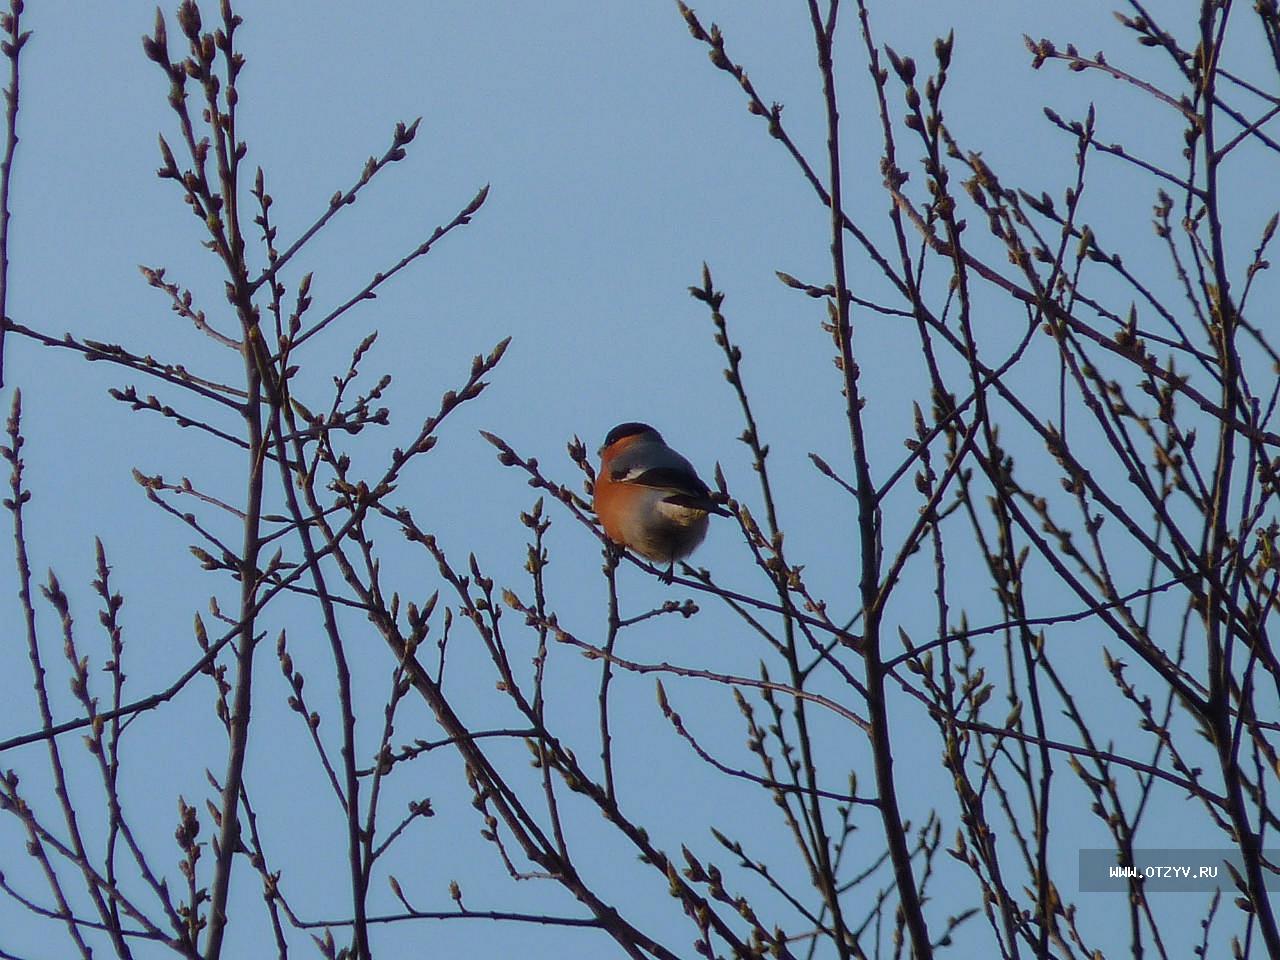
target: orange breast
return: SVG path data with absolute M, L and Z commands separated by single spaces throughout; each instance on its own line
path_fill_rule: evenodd
M 594 489 L 594 508 L 607 536 L 614 542 L 621 545 L 626 545 L 626 538 L 623 532 L 623 512 L 628 493 L 626 485 L 612 481 L 606 471 L 597 476 Z

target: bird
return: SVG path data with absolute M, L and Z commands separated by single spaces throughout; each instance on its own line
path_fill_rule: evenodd
M 663 580 L 672 581 L 675 561 L 690 555 L 706 536 L 710 514 L 733 516 L 719 505 L 687 459 L 667 445 L 656 428 L 641 422 L 623 422 L 609 431 L 599 451 L 600 466 L 594 487 L 594 509 L 610 542 L 628 548 L 648 560 L 669 566 Z

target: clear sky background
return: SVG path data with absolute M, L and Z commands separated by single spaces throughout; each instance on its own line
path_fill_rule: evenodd
M 242 3 L 241 133 L 275 200 L 272 210 L 284 247 L 387 145 L 395 122 L 423 118 L 408 158 L 383 174 L 291 266 L 289 281 L 313 270 L 318 313 L 343 300 L 449 220 L 486 183 L 492 192 L 477 217 L 308 347 L 303 376 L 319 400 L 368 329 L 380 334 L 366 374 L 391 373 L 392 427 L 359 437 L 352 449 L 368 474 L 465 378 L 471 358 L 509 335 L 514 341 L 484 396 L 449 419 L 439 448 L 411 469 L 396 494 L 461 566 L 472 550 L 498 582 L 528 594 L 519 514 L 535 497 L 518 473 L 500 466 L 477 430 L 493 430 L 565 483 L 581 483 L 563 449 L 575 434 L 593 450 L 615 422 L 649 420 L 708 477 L 720 462 L 735 493 L 755 508 L 758 494 L 706 310 L 686 293 L 707 261 L 721 290 L 775 469 L 790 552 L 834 610 L 854 610 L 857 546 L 853 505 L 808 463 L 809 451 L 844 466 L 849 450 L 822 305 L 781 286 L 774 270 L 828 283 L 826 211 L 727 76 L 713 68 L 670 2 L 552 2 Z M 156 133 L 175 131 L 162 72 L 143 57 L 139 37 L 154 20 L 150 4 L 30 4 L 23 25 L 36 33 L 23 54 L 21 141 L 14 180 L 9 315 L 40 330 L 127 344 L 218 378 L 236 379 L 240 360 L 190 328 L 140 276 L 137 265 L 164 266 L 214 318 L 226 308 L 220 272 L 174 184 L 157 179 Z M 191 481 L 232 502 L 240 496 L 241 461 L 205 438 L 111 400 L 105 391 L 138 378 L 9 337 L 4 390 L 23 389 L 33 568 L 57 567 L 94 657 L 93 536 L 104 540 L 125 605 L 128 675 L 135 695 L 169 683 L 195 658 L 190 619 L 215 594 L 230 608 L 235 586 L 199 570 L 186 528 L 147 504 L 130 468 Z M 1181 148 L 1181 123 L 1116 82 L 1030 66 L 1023 33 L 1122 57 L 1156 81 L 1168 77 L 1162 58 L 1136 47 L 1101 3 L 931 2 L 873 4 L 876 39 L 929 64 L 934 38 L 956 30 L 948 113 L 954 133 L 1010 181 L 1059 195 L 1071 181 L 1073 143 L 1044 120 L 1044 104 L 1073 119 L 1097 103 L 1101 141 L 1122 140 L 1164 157 Z M 251 749 L 249 778 L 296 906 L 311 918 L 341 916 L 347 886 L 339 814 L 269 650 L 263 652 L 257 719 L 272 734 Z M 673 853 L 683 841 L 727 865 L 703 823 L 746 837 L 778 828 L 770 798 L 726 784 L 694 759 L 657 712 L 651 677 L 620 677 L 615 709 L 624 805 Z M 455 757 L 443 751 L 395 777 L 396 802 L 430 795 L 439 816 L 414 826 L 390 868 L 419 907 L 448 909 L 448 882 L 457 878 L 472 909 L 530 909 L 582 916 L 580 908 L 548 883 L 511 884 L 479 834 Z M 169 710 L 137 719 L 126 796 L 159 864 L 174 865 L 177 796 L 204 808 L 206 766 L 220 774 L 224 759 L 209 686 L 192 685 Z M 820 84 L 804 5 L 710 0 L 696 7 L 705 24 L 716 20 L 765 99 L 785 103 L 789 131 L 815 161 L 822 155 Z M 379 930 L 373 943 L 380 955 L 611 956 L 612 944 L 594 932 L 464 921 Z M 927 401 L 912 333 L 877 318 L 854 316 L 878 462 L 897 462 L 911 425 L 911 400 Z M 887 238 L 879 129 L 851 5 L 840 37 L 847 209 L 878 238 Z M 751 675 L 765 650 L 709 597 L 692 622 L 664 618 L 625 633 L 623 654 Z M 574 820 L 586 873 L 605 881 L 614 905 L 685 952 L 692 934 L 658 881 L 584 809 Z M 602 638 L 606 611 L 598 541 L 554 505 L 548 589 L 563 622 L 586 639 Z M 1098 160 L 1088 211 L 1105 222 L 1111 248 L 1151 249 L 1151 184 Z M 917 823 L 947 783 L 928 718 L 895 706 L 905 805 Z M 741 722 L 723 687 L 670 683 L 674 704 L 722 758 L 747 767 Z M 1 591 L 0 739 L 38 726 L 10 588 Z M 477 640 L 459 625 L 451 646 L 452 691 L 479 725 L 507 722 Z M 372 751 L 393 659 L 366 623 L 349 617 L 365 741 Z M 597 667 L 553 650 L 558 719 L 592 745 Z M 326 702 L 328 649 L 312 611 L 303 604 L 277 617 L 317 704 Z M 721 522 L 697 557 L 726 585 L 769 593 L 731 522 Z M 381 534 L 388 580 L 416 600 L 436 590 L 434 563 L 388 528 Z M 0 899 L 0 947 L 31 958 L 69 955 L 44 923 Z M 234 888 L 231 956 L 264 956 L 258 880 L 243 869 Z M 833 789 L 849 763 L 872 781 L 859 733 L 824 718 Z M 0 870 L 38 890 L 14 822 L 0 819 Z M 625 615 L 674 594 L 628 567 L 620 572 Z M 1087 813 L 1060 823 L 1055 857 L 1107 839 Z M 399 717 L 397 743 L 438 733 L 426 710 L 412 704 Z M 38 747 L 0 757 L 36 791 L 45 757 Z M 885 285 L 855 252 L 851 280 L 855 293 L 882 299 Z M 1091 672 L 1102 655 L 1086 631 L 1061 631 Z M 765 849 L 781 875 L 804 880 L 786 840 Z M 1077 897 L 1094 917 L 1122 916 L 1122 897 Z M 1186 839 L 1179 798 L 1156 828 Z M 995 616 L 988 584 L 974 580 L 973 610 Z M 53 617 L 45 621 L 48 658 L 61 669 Z M 866 818 L 866 855 L 880 851 L 878 824 Z M 384 873 L 373 881 L 380 908 L 392 909 Z M 943 885 L 935 894 L 955 910 L 970 904 Z

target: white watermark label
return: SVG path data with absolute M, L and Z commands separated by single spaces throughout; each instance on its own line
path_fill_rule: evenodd
M 1145 848 L 1135 849 L 1131 860 L 1126 860 L 1116 849 L 1081 849 L 1079 855 L 1079 892 L 1128 892 L 1132 885 L 1140 885 L 1145 892 L 1237 892 L 1231 868 L 1241 877 L 1245 876 L 1243 859 L 1238 849 Z M 1269 849 L 1263 851 L 1263 876 L 1266 890 L 1280 890 L 1280 874 L 1266 864 L 1280 866 L 1280 851 Z

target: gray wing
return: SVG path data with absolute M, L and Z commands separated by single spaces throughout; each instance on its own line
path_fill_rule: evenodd
M 611 473 L 613 481 L 645 486 L 664 491 L 670 494 L 664 498 L 670 502 L 723 514 L 728 513 L 712 500 L 709 488 L 699 477 L 688 460 L 664 444 L 641 443 L 633 445 L 614 461 Z

